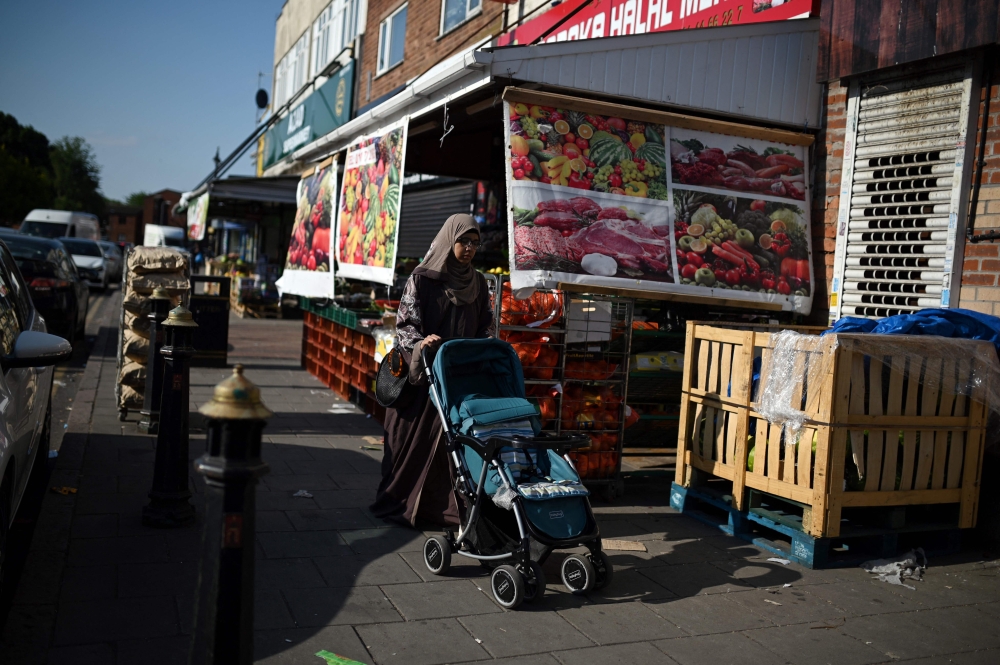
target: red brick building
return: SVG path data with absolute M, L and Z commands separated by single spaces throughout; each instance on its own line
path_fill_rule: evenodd
M 822 3 L 818 79 L 825 84 L 825 116 L 815 149 L 813 232 L 816 275 L 826 275 L 827 294 L 818 292 L 813 314 L 817 322 L 843 315 L 883 316 L 929 307 L 960 307 L 1000 316 L 1000 244 L 1000 184 L 1000 7 L 993 1 L 908 3 L 904 2 L 865 3 L 834 0 Z M 845 187 L 845 173 L 854 179 Z
M 181 193 L 174 190 L 164 189 L 147 196 L 144 202 L 142 217 L 144 223 L 150 224 L 181 227 L 186 228 L 187 222 L 186 217 L 174 215 L 172 211 L 181 198 Z M 141 234 L 139 237 L 141 242 Z
M 107 239 L 112 242 L 129 242 L 135 244 L 140 244 L 142 239 L 143 217 L 143 208 L 130 206 L 116 206 L 107 208 Z

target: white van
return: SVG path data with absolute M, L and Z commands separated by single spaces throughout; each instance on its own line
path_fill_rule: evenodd
M 34 209 L 26 217 L 20 228 L 21 233 L 34 236 L 49 238 L 72 237 L 94 240 L 100 239 L 99 221 L 96 216 L 88 213 L 41 209 Z
M 144 228 L 144 246 L 163 246 L 184 249 L 184 242 L 186 234 L 186 228 L 161 225 L 146 224 Z

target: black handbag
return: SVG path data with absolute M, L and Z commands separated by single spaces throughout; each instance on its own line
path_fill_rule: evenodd
M 376 401 L 385 408 L 393 407 L 400 399 L 409 384 L 409 368 L 398 348 L 394 347 L 385 355 L 379 366 L 376 379 L 375 393 Z

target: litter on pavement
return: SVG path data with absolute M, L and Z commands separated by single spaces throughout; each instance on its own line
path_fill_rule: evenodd
M 335 654 L 325 650 L 321 650 L 315 654 L 317 657 L 325 659 L 327 665 L 364 665 L 363 663 Z
M 917 548 L 904 555 L 891 559 L 877 559 L 862 563 L 861 567 L 868 572 L 878 576 L 880 580 L 914 590 L 914 586 L 905 584 L 903 580 L 910 579 L 920 581 L 927 566 L 927 559 L 923 548 Z
M 772 557 L 767 559 L 768 562 L 773 562 L 781 564 L 787 566 L 792 562 L 790 560 L 776 557 Z
M 293 494 L 293 497 L 310 498 L 314 496 L 307 491 L 302 489 Z
M 640 542 L 635 541 L 617 540 L 609 539 L 603 541 L 603 546 L 605 550 L 622 551 L 633 551 L 646 552 L 647 550 L 646 546 Z
M 50 491 L 64 495 L 75 494 L 77 493 L 77 488 L 64 486 L 62 487 L 52 487 Z

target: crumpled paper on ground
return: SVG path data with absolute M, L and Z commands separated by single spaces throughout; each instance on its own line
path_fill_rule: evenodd
M 904 555 L 891 559 L 877 559 L 862 563 L 861 567 L 870 573 L 878 576 L 881 581 L 915 590 L 915 587 L 904 583 L 904 579 L 922 580 L 922 576 L 927 566 L 927 559 L 923 548 L 917 548 Z

